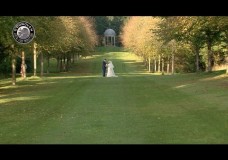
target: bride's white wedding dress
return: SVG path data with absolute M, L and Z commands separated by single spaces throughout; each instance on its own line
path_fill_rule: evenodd
M 107 65 L 108 69 L 107 73 L 107 77 L 119 77 L 115 75 L 114 70 L 113 71 L 114 66 L 110 60 L 109 63 Z

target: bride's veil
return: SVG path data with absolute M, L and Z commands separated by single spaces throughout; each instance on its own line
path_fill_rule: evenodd
M 109 66 L 110 68 L 114 68 L 114 64 L 113 66 L 112 61 L 109 61 Z

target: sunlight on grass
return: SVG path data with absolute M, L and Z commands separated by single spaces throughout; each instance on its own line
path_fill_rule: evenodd
M 153 75 L 162 75 L 161 71 L 160 73 L 158 72 L 156 73 L 150 73 Z
M 9 80 L 7 79 L 2 79 L 4 80 L 0 80 L 0 84 L 4 85 L 5 84 L 10 83 L 10 78 Z
M 215 76 L 202 79 L 199 81 L 206 81 L 217 80 L 221 79 L 226 78 L 228 78 L 228 74 L 224 74 L 216 76 Z M 228 80 L 228 79 L 227 79 L 227 80 Z
M 140 71 L 142 72 L 139 71 L 138 72 L 130 73 L 122 73 L 125 74 L 127 76 L 131 75 L 134 76 L 145 76 L 143 75 L 151 76 L 152 74 L 148 72 L 144 72 Z
M 3 99 L 5 98 L 1 99 L 0 100 L 0 104 L 11 102 L 16 101 L 25 101 L 36 100 L 44 98 L 40 96 L 34 96 L 32 97 L 21 97 L 7 98 Z
M 188 86 L 186 85 L 181 85 L 174 87 L 175 88 L 182 88 Z
M 39 85 L 43 85 L 50 84 L 54 84 L 58 82 L 39 82 L 35 84 Z
M 78 79 L 87 78 L 91 78 L 100 77 L 100 75 L 95 75 L 87 74 L 89 75 L 84 75 L 70 76 L 61 76 L 49 77 L 49 79 Z
M 18 86 L 14 85 L 15 86 L 11 85 L 6 86 L 0 87 L 0 89 L 7 89 L 18 88 Z
M 6 95 L 0 94 L 0 98 L 7 97 L 9 95 Z
M 132 64 L 136 63 L 133 61 L 131 62 L 123 62 L 125 63 Z
M 102 55 L 97 55 L 95 54 L 91 56 L 86 56 L 88 57 L 84 58 L 85 60 L 88 59 L 94 59 L 100 57 Z
M 32 76 L 27 78 L 29 80 L 42 80 L 43 78 L 36 76 Z

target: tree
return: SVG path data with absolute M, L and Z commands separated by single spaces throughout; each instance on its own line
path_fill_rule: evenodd
M 159 55 L 159 48 L 161 47 L 161 43 L 158 39 L 158 37 L 154 34 L 154 30 L 157 29 L 159 23 L 161 19 L 157 17 L 131 17 L 128 21 L 123 28 L 123 32 L 121 37 L 124 45 L 126 47 L 133 51 L 138 56 L 142 57 L 145 63 L 148 67 L 148 71 L 151 72 L 151 61 L 152 57 L 155 61 L 157 55 Z
M 15 70 L 16 62 L 16 57 L 18 56 L 22 58 L 33 53 L 34 61 L 34 75 L 36 75 L 36 59 L 38 55 L 41 57 L 41 77 L 43 74 L 43 61 L 44 57 L 47 57 L 48 62 L 51 55 L 52 56 L 59 59 L 61 63 L 64 62 L 63 68 L 68 70 L 71 59 L 72 52 L 82 52 L 79 54 L 87 56 L 92 53 L 97 43 L 97 38 L 96 33 L 94 27 L 92 18 L 88 17 L 72 17 L 68 16 L 48 17 L 43 17 L 33 16 L 29 17 L 19 16 L 14 17 L 0 17 L 0 26 L 1 24 L 0 33 L 0 49 L 4 54 L 6 58 L 8 54 L 12 59 L 12 77 L 14 80 L 16 72 Z M 26 21 L 30 23 L 34 26 L 35 30 L 35 37 L 33 40 L 33 42 L 25 45 L 17 43 L 12 37 L 12 29 L 14 25 L 21 21 Z M 22 66 L 25 65 L 23 60 L 22 62 Z M 15 85 L 15 79 L 13 83 Z

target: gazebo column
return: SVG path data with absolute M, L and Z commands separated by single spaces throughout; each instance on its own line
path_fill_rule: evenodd
M 106 41 L 105 45 L 107 46 L 108 41 L 108 37 L 106 35 L 105 40 L 106 38 L 105 42 Z
M 115 35 L 114 37 L 114 47 L 115 45 Z
M 104 46 L 106 46 L 106 36 L 104 36 Z
M 111 47 L 113 44 L 113 37 L 111 35 Z

